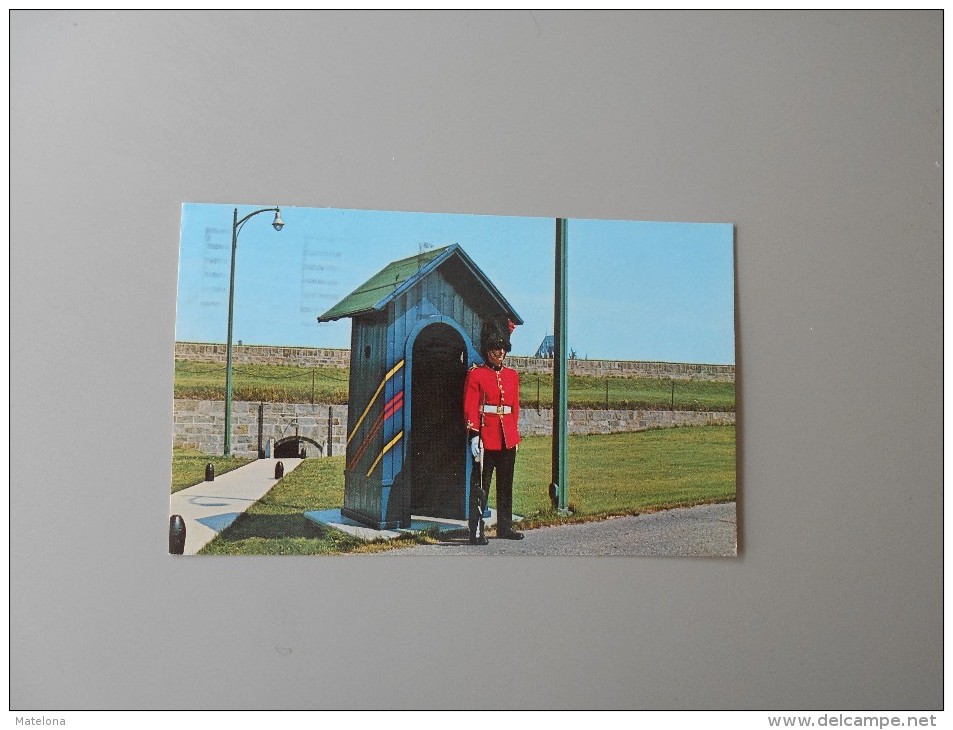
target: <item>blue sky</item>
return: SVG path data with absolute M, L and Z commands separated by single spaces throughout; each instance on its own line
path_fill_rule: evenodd
M 390 262 L 424 250 L 458 242 L 526 321 L 512 336 L 513 355 L 533 355 L 545 335 L 552 334 L 555 220 L 548 218 L 368 211 L 282 206 L 283 230 L 272 229 L 273 212 L 252 217 L 240 231 L 236 262 L 234 340 L 252 344 L 348 348 L 351 320 L 318 324 L 316 318 Z M 726 364 L 735 363 L 733 229 L 732 224 L 675 223 L 568 219 L 568 345 L 579 357 Z M 227 309 L 233 205 L 184 204 L 182 214 L 176 324 L 176 340 L 225 343 L 227 333 Z M 258 208 L 275 207 L 268 202 L 258 205 L 238 205 L 239 219 Z

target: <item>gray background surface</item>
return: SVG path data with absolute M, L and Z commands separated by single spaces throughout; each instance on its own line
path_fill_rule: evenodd
M 413 12 L 409 13 L 13 12 L 11 16 L 11 705 L 13 709 L 276 708 L 939 709 L 942 705 L 942 13 L 938 12 Z M 186 201 L 737 223 L 740 559 L 574 558 L 304 558 L 177 559 L 166 556 L 174 315 L 180 204 Z

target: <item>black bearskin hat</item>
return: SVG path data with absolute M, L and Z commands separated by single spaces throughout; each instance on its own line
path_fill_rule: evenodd
M 485 355 L 489 350 L 501 348 L 507 352 L 511 352 L 510 334 L 515 326 L 513 323 L 505 317 L 491 318 L 487 319 L 484 323 L 481 330 L 481 354 Z

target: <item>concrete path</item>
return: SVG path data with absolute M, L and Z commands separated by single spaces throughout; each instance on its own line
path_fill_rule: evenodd
M 230 525 L 253 504 L 267 493 L 276 482 L 275 475 L 276 464 L 281 461 L 286 476 L 301 463 L 302 459 L 290 458 L 276 459 L 259 459 L 224 474 L 216 476 L 213 481 L 207 481 L 172 494 L 170 500 L 170 515 L 181 515 L 185 521 L 186 533 L 185 555 L 194 555 L 217 535 Z
M 736 506 L 733 502 L 668 510 L 660 512 L 579 524 L 545 527 L 524 531 L 525 539 L 520 541 L 498 540 L 491 535 L 487 546 L 472 546 L 464 539 L 448 539 L 438 544 L 417 546 L 384 552 L 383 556 L 427 555 L 524 555 L 569 556 L 603 555 L 676 556 L 709 556 L 734 557 L 737 551 L 737 529 Z
M 305 512 L 304 517 L 320 526 L 341 531 L 366 541 L 383 540 L 390 540 L 409 533 L 418 532 L 433 532 L 451 534 L 468 534 L 468 521 L 460 520 L 415 515 L 411 515 L 411 522 L 408 527 L 390 530 L 380 530 L 369 527 L 343 515 L 340 508 Z M 484 519 L 484 524 L 487 529 L 494 528 L 498 517 L 495 509 L 489 509 L 490 515 Z

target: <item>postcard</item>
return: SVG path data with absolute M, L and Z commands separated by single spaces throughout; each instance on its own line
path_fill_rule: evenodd
M 176 326 L 169 553 L 177 555 L 610 555 L 734 557 L 737 553 L 734 226 L 728 223 L 688 223 L 374 211 L 264 205 L 185 204 L 182 209 Z

